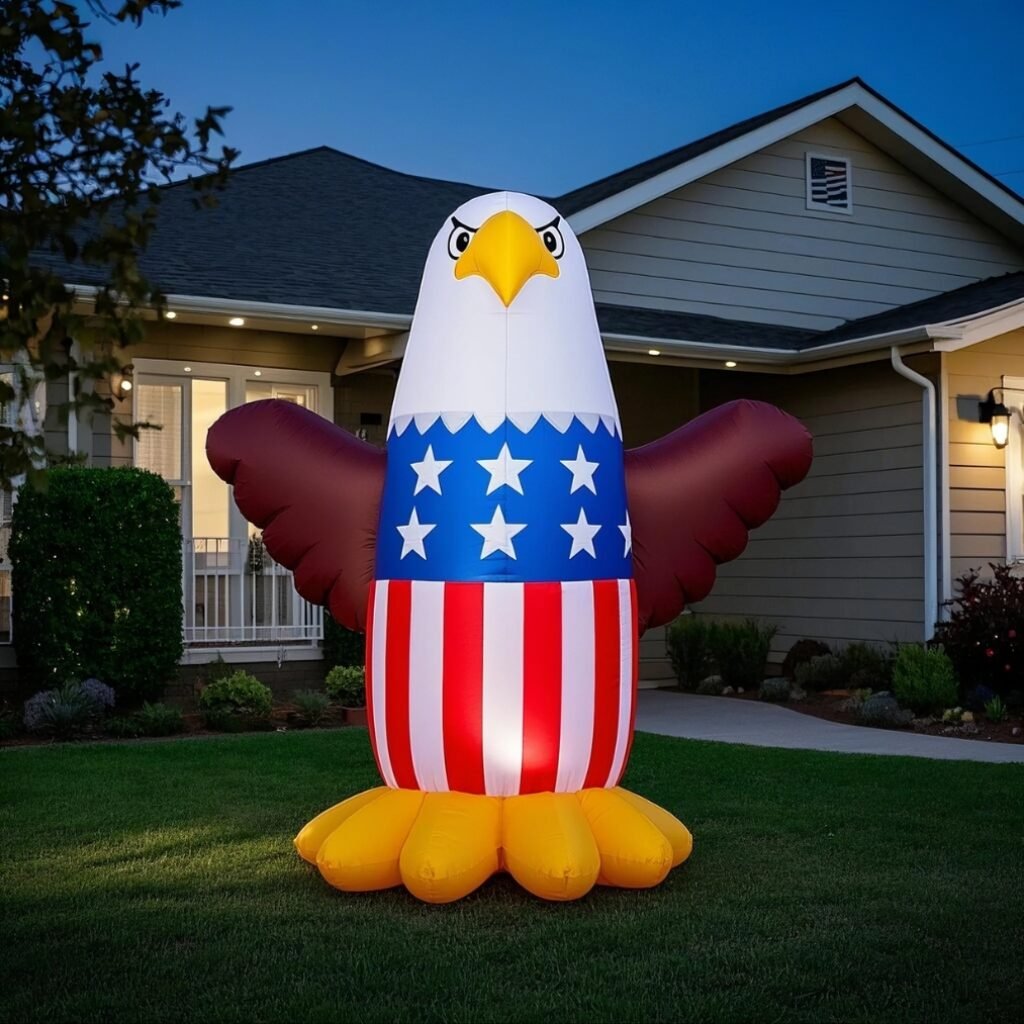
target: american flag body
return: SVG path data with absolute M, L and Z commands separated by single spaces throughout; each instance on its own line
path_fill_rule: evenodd
M 391 787 L 507 796 L 542 791 L 568 792 L 616 785 L 624 771 L 632 738 L 637 672 L 637 615 L 620 437 L 615 423 L 595 417 L 536 418 L 485 430 L 474 418 L 415 420 L 391 431 L 367 627 L 367 694 L 371 741 L 383 780 Z

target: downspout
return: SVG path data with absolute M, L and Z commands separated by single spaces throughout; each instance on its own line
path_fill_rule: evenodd
M 936 394 L 933 382 L 905 364 L 897 346 L 891 346 L 891 363 L 896 372 L 921 388 L 924 412 L 923 417 L 923 518 L 924 540 L 924 638 L 926 642 L 933 637 L 938 612 L 937 585 L 938 568 L 937 547 L 938 519 L 937 510 L 937 491 Z

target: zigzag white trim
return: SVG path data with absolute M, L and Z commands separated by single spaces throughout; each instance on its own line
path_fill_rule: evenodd
M 460 412 L 442 413 L 421 413 L 397 416 L 390 423 L 388 437 L 393 433 L 400 437 L 413 421 L 418 432 L 423 435 L 440 419 L 451 434 L 456 434 L 472 419 L 486 432 L 493 433 L 507 419 L 525 433 L 532 429 L 541 417 L 561 433 L 566 433 L 574 420 L 578 420 L 591 434 L 595 433 L 602 424 L 610 435 L 621 437 L 621 428 L 617 419 L 609 415 L 590 413 L 547 413 L 529 412 L 509 413 L 505 416 L 481 417 L 475 414 Z

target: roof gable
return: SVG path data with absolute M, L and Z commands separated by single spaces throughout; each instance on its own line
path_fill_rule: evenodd
M 1005 235 L 1024 244 L 1024 199 L 929 131 L 859 79 L 854 79 L 749 119 L 707 137 L 569 193 L 554 202 L 566 213 L 578 235 L 707 175 L 833 115 Z

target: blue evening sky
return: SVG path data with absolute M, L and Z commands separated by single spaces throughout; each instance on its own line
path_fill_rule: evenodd
M 473 0 L 330 2 L 326 0 L 185 0 L 183 8 L 142 28 L 97 26 L 94 33 L 113 62 L 140 61 L 142 82 L 165 91 L 178 109 L 192 116 L 208 104 L 233 106 L 226 135 L 245 163 L 325 144 L 405 172 L 554 195 L 677 146 L 736 121 L 856 75 L 1009 185 L 1024 192 L 1024 69 L 1020 58 L 1024 11 L 1018 0 L 848 3 L 843 0 L 676 3 L 612 0 L 484 3 Z

